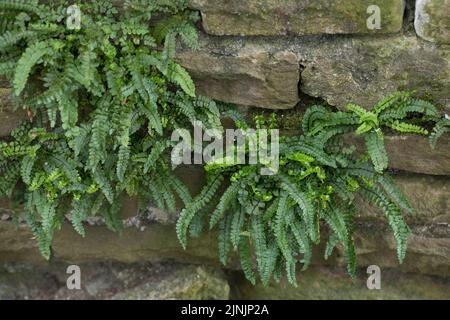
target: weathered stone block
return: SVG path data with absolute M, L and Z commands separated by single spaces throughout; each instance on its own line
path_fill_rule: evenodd
M 10 107 L 10 103 L 9 98 L 11 91 L 10 89 L 0 88 L 0 137 L 9 135 L 9 133 L 19 125 L 23 121 L 25 117 L 24 113 L 12 111 Z
M 385 135 L 385 145 L 389 160 L 389 168 L 402 171 L 424 174 L 435 175 L 450 175 L 450 135 L 443 135 L 438 142 L 436 149 L 432 149 L 427 137 L 415 135 Z M 366 146 L 363 139 L 354 137 L 354 135 L 349 135 L 344 139 L 348 139 L 348 143 L 355 144 L 359 150 L 366 150 Z
M 298 87 L 300 76 L 300 69 L 296 55 L 288 51 L 281 51 L 270 54 L 264 49 L 253 46 L 245 46 L 233 55 L 221 55 L 208 50 L 197 52 L 186 51 L 178 53 L 178 60 L 189 72 L 195 81 L 198 93 L 222 101 L 251 106 L 256 106 L 264 108 L 285 109 L 294 107 L 299 100 Z
M 202 11 L 203 25 L 207 33 L 218 35 L 275 35 L 296 34 L 300 35 L 311 34 L 357 34 L 398 32 L 402 26 L 403 16 L 405 5 L 403 0 L 348 0 L 340 1 L 318 0 L 305 0 L 301 1 L 295 0 L 231 0 L 227 1 L 217 0 L 190 0 L 191 7 Z M 369 7 L 374 5 L 378 6 L 381 19 L 379 28 L 369 28 L 367 20 L 374 14 Z
M 436 275 L 443 277 L 450 277 L 450 225 L 445 223 L 432 225 L 410 225 L 412 233 L 408 241 L 408 248 L 405 260 L 400 266 L 397 257 L 396 246 L 396 242 L 392 231 L 388 225 L 374 222 L 376 223 L 359 223 L 354 236 L 356 247 L 358 265 L 365 267 L 372 265 L 377 265 L 383 268 L 394 268 L 400 271 Z M 343 267 L 347 265 L 341 248 L 339 248 L 340 253 L 337 262 Z
M 438 43 L 450 44 L 450 0 L 417 0 L 416 2 L 415 30 L 419 36 L 426 40 Z
M 82 275 L 81 290 L 71 290 L 67 288 L 67 264 L 52 261 L 44 266 L 19 263 L 0 264 L 0 300 L 19 300 L 26 299 L 39 300 L 43 299 L 56 300 L 89 300 L 93 299 L 112 300 L 126 300 L 130 299 L 145 300 L 170 300 L 174 299 L 205 300 L 229 300 L 230 287 L 224 273 L 219 269 L 206 266 L 175 264 L 170 262 L 152 264 L 148 263 L 128 264 L 107 262 L 103 263 L 91 263 L 79 265 Z
M 389 158 L 389 167 L 393 169 L 412 172 L 435 175 L 450 175 L 450 135 L 444 135 L 438 142 L 436 149 L 432 149 L 427 138 L 420 136 L 401 136 L 397 135 L 393 136 L 387 135 L 385 138 L 385 143 Z
M 405 274 L 383 268 L 381 271 L 381 290 L 369 290 L 367 287 L 367 274 L 365 270 L 361 270 L 356 279 L 352 280 L 344 271 L 338 271 L 332 268 L 316 267 L 298 275 L 298 287 L 294 288 L 286 284 L 281 284 L 272 283 L 270 286 L 266 287 L 259 283 L 255 287 L 239 276 L 235 283 L 237 296 L 232 297 L 239 299 L 302 300 L 352 300 L 387 300 L 391 299 L 395 300 L 414 299 L 450 299 L 450 284 L 448 280 L 437 279 L 432 277 L 414 274 Z
M 398 36 L 386 38 L 339 40 L 333 43 L 327 41 L 311 54 L 305 54 L 303 66 L 301 91 L 312 96 L 324 98 L 330 104 L 342 108 L 351 101 L 370 109 L 378 101 L 397 90 L 416 90 L 420 94 L 427 94 L 435 98 L 437 102 L 445 106 L 447 111 L 450 111 L 450 98 L 448 94 L 450 90 L 450 48 L 435 46 L 420 40 L 413 36 Z
M 415 210 L 414 214 L 404 216 L 409 223 L 416 223 L 429 224 L 438 223 L 450 225 L 450 179 L 447 177 L 435 177 L 424 175 L 418 175 L 401 174 L 394 176 L 394 180 L 410 203 Z M 361 218 L 368 220 L 386 221 L 384 215 L 379 208 L 373 206 L 358 200 L 358 206 Z
M 447 46 L 439 46 L 423 41 L 412 35 L 404 36 L 348 38 L 344 37 L 325 38 L 321 37 L 285 38 L 226 38 L 201 36 L 201 50 L 194 52 L 180 50 L 178 54 L 180 62 L 190 71 L 199 87 L 199 92 L 222 101 L 235 103 L 240 105 L 279 109 L 293 107 L 298 100 L 298 85 L 303 93 L 326 100 L 331 105 L 343 108 L 350 102 L 369 108 L 394 91 L 414 89 L 420 94 L 430 95 L 450 113 L 450 99 L 448 95 L 450 91 L 450 52 Z

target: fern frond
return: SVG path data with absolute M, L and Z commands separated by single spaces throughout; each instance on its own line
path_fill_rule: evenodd
M 253 263 L 250 249 L 249 238 L 244 236 L 243 235 L 241 240 L 240 238 L 239 245 L 239 253 L 241 265 L 242 269 L 247 280 L 251 282 L 254 286 L 256 283 L 256 278 L 255 274 L 253 270 Z
M 228 251 L 229 253 L 231 247 L 230 243 L 231 219 L 231 215 L 227 215 L 225 218 L 220 221 L 219 226 L 218 244 L 219 258 L 221 262 L 224 266 L 226 266 L 228 262 Z
M 404 122 L 400 122 L 398 120 L 388 124 L 388 126 L 397 131 L 403 133 L 413 133 L 421 135 L 429 135 L 428 130 L 425 129 L 417 125 L 412 124 Z
M 306 223 L 308 228 L 308 232 L 313 242 L 317 243 L 320 239 L 319 226 L 317 222 L 317 215 L 314 207 L 307 195 L 299 190 L 296 185 L 289 181 L 289 177 L 282 177 L 281 188 L 286 191 L 290 198 L 294 200 L 301 210 L 302 216 Z
M 352 237 L 352 233 L 349 226 L 345 220 L 344 215 L 339 209 L 332 207 L 328 208 L 330 209 L 324 211 L 323 217 L 332 230 L 337 236 L 339 240 L 342 244 L 344 249 L 344 254 L 347 261 L 347 265 L 348 273 L 354 278 L 356 275 L 356 255 L 354 245 L 354 241 Z
M 449 132 L 450 132 L 450 120 L 444 118 L 436 123 L 435 127 L 434 127 L 429 139 L 430 144 L 433 149 L 436 149 L 437 144 L 439 139 L 445 134 Z
M 223 176 L 216 176 L 204 187 L 200 194 L 194 200 L 190 205 L 183 209 L 178 220 L 176 228 L 178 238 L 184 248 L 186 248 L 187 244 L 187 231 L 192 220 L 196 213 L 197 213 L 208 203 L 212 200 L 214 196 L 221 184 L 223 180 Z
M 233 182 L 227 189 L 221 198 L 215 210 L 211 216 L 210 221 L 210 229 L 213 229 L 218 222 L 222 219 L 225 213 L 228 209 L 229 208 L 231 203 L 235 200 L 239 190 L 240 184 L 239 182 Z
M 404 210 L 408 213 L 411 214 L 415 211 L 414 210 L 410 203 L 399 188 L 395 183 L 393 179 L 389 176 L 389 175 L 385 174 L 383 175 L 379 175 L 377 180 L 392 200 L 396 203 Z
M 395 238 L 397 243 L 397 255 L 401 264 L 404 259 L 406 254 L 407 244 L 408 238 L 411 233 L 410 229 L 406 224 L 401 213 L 399 208 L 394 203 L 389 200 L 379 187 L 375 186 L 370 187 L 366 185 L 361 191 L 364 196 L 375 204 L 382 209 L 394 233 Z
M 302 259 L 303 266 L 303 270 L 307 269 L 311 263 L 312 255 L 312 243 L 309 237 L 308 233 L 307 228 L 303 220 L 295 221 L 290 225 L 291 231 L 300 248 L 300 249 L 303 254 L 303 261 Z
M 382 173 L 388 166 L 388 158 L 386 150 L 384 144 L 384 139 L 383 135 L 375 131 L 372 131 L 365 136 L 367 151 L 373 164 L 375 169 L 378 173 Z
M 18 61 L 13 83 L 16 96 L 20 95 L 24 89 L 29 77 L 33 67 L 38 63 L 40 59 L 51 52 L 48 43 L 44 42 L 37 42 L 26 49 L 26 50 L 22 56 Z

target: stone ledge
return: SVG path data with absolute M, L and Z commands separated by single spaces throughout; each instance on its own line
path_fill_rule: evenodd
M 54 261 L 78 264 L 92 262 L 113 261 L 126 263 L 171 261 L 183 263 L 203 264 L 215 266 L 219 266 L 217 247 L 217 238 L 215 233 L 208 233 L 197 239 L 190 239 L 187 252 L 183 250 L 176 237 L 174 226 L 163 226 L 155 224 L 146 227 L 145 231 L 140 231 L 134 228 L 126 228 L 121 235 L 116 234 L 103 227 L 87 227 L 87 238 L 81 238 L 69 225 L 65 225 L 61 231 L 56 233 L 53 247 Z M 450 276 L 450 225 L 446 224 L 424 225 L 412 225 L 413 234 L 408 244 L 407 258 L 403 264 L 399 265 L 395 250 L 395 243 L 392 232 L 385 223 L 373 222 L 365 222 L 361 219 L 355 234 L 356 247 L 358 254 L 358 266 L 365 266 L 375 264 L 384 267 L 394 268 L 403 272 L 414 272 L 445 277 Z M 38 251 L 36 243 L 26 226 L 22 226 L 17 230 L 11 222 L 0 222 L 0 262 L 31 262 L 39 264 L 45 264 Z M 341 251 L 337 250 L 333 256 L 327 261 L 322 260 L 324 249 L 322 245 L 314 248 L 314 254 L 313 265 L 339 265 L 345 270 L 345 262 Z M 239 263 L 234 256 L 227 267 L 231 269 L 239 269 Z
M 331 105 L 342 108 L 351 102 L 370 108 L 393 91 L 415 89 L 420 94 L 430 95 L 450 113 L 450 99 L 447 94 L 450 90 L 449 47 L 435 45 L 419 39 L 414 35 L 379 37 L 255 37 L 250 38 L 230 37 L 215 37 L 201 35 L 201 49 L 195 52 L 179 49 L 178 54 L 180 63 L 190 71 L 199 87 L 199 92 L 219 100 L 246 106 L 280 109 L 292 108 L 298 100 L 298 85 L 302 93 L 325 100 Z M 301 76 L 296 75 L 300 69 Z
M 411 172 L 420 174 L 439 175 L 445 176 L 450 175 L 450 136 L 447 134 L 441 137 L 434 151 L 431 147 L 427 137 L 414 135 L 393 135 L 387 134 L 385 137 L 385 145 L 389 160 L 389 168 L 406 172 Z M 348 135 L 346 139 L 351 143 L 353 143 L 362 150 L 366 148 L 363 139 L 354 137 L 353 135 Z
M 433 277 L 414 274 L 407 274 L 384 268 L 381 269 L 381 290 L 369 290 L 367 287 L 367 281 L 368 275 L 364 269 L 359 270 L 357 278 L 353 281 L 343 270 L 337 270 L 332 268 L 320 267 L 315 267 L 303 273 L 299 273 L 297 277 L 298 281 L 298 288 L 294 288 L 284 282 L 281 284 L 272 283 L 269 287 L 264 287 L 259 283 L 255 286 L 250 285 L 239 273 L 235 278 L 232 285 L 237 288 L 237 295 L 232 297 L 236 299 L 244 299 L 297 300 L 374 300 L 437 299 L 450 300 L 450 281 L 443 279 L 437 279 Z
M 230 289 L 226 276 L 220 269 L 204 266 L 175 264 L 170 262 L 153 264 L 149 263 L 129 264 L 105 262 L 107 263 L 91 263 L 78 265 L 81 271 L 82 278 L 80 290 L 68 290 L 66 282 L 68 276 L 66 272 L 68 265 L 64 263 L 50 263 L 44 266 L 29 264 L 14 263 L 0 264 L 0 300 L 22 299 L 81 300 L 99 299 L 114 300 L 127 300 L 131 299 L 146 300 L 170 300 L 175 299 L 204 300 L 213 299 L 228 300 Z
M 349 0 L 339 1 L 317 0 L 305 0 L 301 1 L 291 0 L 248 0 L 244 1 L 238 0 L 223 1 L 219 0 L 190 0 L 191 7 L 201 11 L 203 20 L 203 25 L 206 32 L 215 35 L 243 35 L 247 36 L 264 35 L 277 35 L 296 34 L 300 35 L 313 34 L 356 34 L 379 33 L 393 33 L 401 31 L 405 6 L 404 0 Z M 367 25 L 367 20 L 372 14 L 367 13 L 370 5 L 377 5 L 380 9 L 381 22 L 380 29 L 370 30 Z
M 263 108 L 282 109 L 292 108 L 299 102 L 298 85 L 300 78 L 300 66 L 294 53 L 287 51 L 281 51 L 270 54 L 264 49 L 252 46 L 241 48 L 237 55 L 221 55 L 205 51 L 196 52 L 186 51 L 180 52 L 177 57 L 179 62 L 186 67 L 196 84 L 198 93 L 222 101 L 243 105 L 251 105 Z
M 423 175 L 414 175 L 400 174 L 394 176 L 394 180 L 411 204 L 415 211 L 412 215 L 405 216 L 407 222 L 414 224 L 439 224 L 450 225 L 450 179 L 446 177 L 434 177 Z M 383 214 L 380 209 L 359 199 L 357 204 L 360 211 L 359 216 L 365 220 L 386 221 Z
M 417 0 L 416 3 L 415 30 L 419 36 L 428 41 L 445 44 L 450 44 L 450 0 Z
M 446 278 L 450 277 L 450 224 L 422 225 L 410 225 L 413 234 L 409 237 L 407 254 L 404 262 L 400 265 L 397 258 L 396 247 L 396 243 L 392 231 L 386 224 L 372 223 L 367 223 L 361 222 L 358 226 L 354 236 L 358 261 L 358 266 L 365 267 L 372 265 L 377 265 L 383 268 L 394 268 L 399 271 L 433 275 L 437 275 Z M 345 268 L 346 264 L 342 250 L 338 250 L 339 252 L 337 259 L 339 265 Z

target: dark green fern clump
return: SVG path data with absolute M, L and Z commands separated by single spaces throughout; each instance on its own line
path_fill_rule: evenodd
M 354 198 L 358 196 L 380 207 L 394 233 L 397 244 L 398 259 L 401 263 L 405 257 L 410 230 L 404 221 L 403 213 L 411 214 L 413 209 L 392 179 L 385 171 L 388 165 L 384 144 L 382 127 L 389 127 L 402 133 L 429 134 L 418 124 L 438 121 L 439 115 L 435 107 L 429 103 L 411 98 L 409 93 L 399 92 L 382 101 L 371 112 L 355 105 L 348 105 L 349 112 L 336 112 L 320 106 L 311 107 L 307 112 L 302 123 L 304 135 L 295 137 L 282 137 L 280 143 L 280 168 L 276 174 L 265 176 L 260 174 L 263 165 L 236 165 L 224 158 L 205 166 L 209 176 L 208 182 L 201 193 L 183 211 L 177 225 L 178 238 L 186 248 L 188 234 L 194 236 L 206 228 L 218 229 L 219 255 L 223 264 L 227 264 L 229 253 L 233 251 L 237 252 L 247 279 L 255 284 L 257 271 L 263 284 L 267 285 L 272 277 L 279 280 L 284 270 L 290 283 L 296 286 L 296 271 L 298 264 L 305 270 L 311 262 L 312 247 L 320 242 L 323 237 L 322 227 L 326 224 L 328 237 L 325 254 L 326 259 L 330 256 L 337 244 L 341 246 L 347 260 L 349 274 L 354 276 L 356 271 L 356 259 L 353 235 L 357 210 Z M 366 137 L 367 149 L 362 153 L 355 153 L 355 148 L 344 143 L 343 135 L 352 132 Z M 229 180 L 225 191 L 218 200 L 215 196 L 225 177 Z M 265 126 L 270 129 L 274 127 L 272 118 Z M 443 131 L 441 123 L 435 130 L 436 135 Z M 215 209 L 209 209 L 212 202 Z
M 177 38 L 193 49 L 197 46 L 197 34 L 194 25 L 199 15 L 188 10 L 185 1 L 128 0 L 119 8 L 113 6 L 110 1 L 84 2 L 78 6 L 82 14 L 80 29 L 71 30 L 66 23 L 70 1 L 0 0 L 0 74 L 10 79 L 18 107 L 28 110 L 30 122 L 14 132 L 12 142 L 4 142 L 0 147 L 0 195 L 11 197 L 20 192 L 24 193 L 26 218 L 38 240 L 44 257 L 49 258 L 53 231 L 60 226 L 66 213 L 70 211 L 73 227 L 84 236 L 83 222 L 91 215 L 101 214 L 111 229 L 121 230 L 120 203 L 123 195 L 151 199 L 164 210 L 175 211 L 175 193 L 187 203 L 190 199 L 189 191 L 172 175 L 170 161 L 170 134 L 176 128 L 190 128 L 192 121 L 201 121 L 210 128 L 220 128 L 219 113 L 215 103 L 205 98 L 196 97 L 194 84 L 189 75 L 174 59 Z
M 327 143 L 328 140 L 340 134 L 353 132 L 358 136 L 362 136 L 366 143 L 368 154 L 376 171 L 381 173 L 388 167 L 388 157 L 384 145 L 384 131 L 388 129 L 401 134 L 408 134 L 429 135 L 429 131 L 424 126 L 424 124 L 438 122 L 441 117 L 437 109 L 429 102 L 414 98 L 411 92 L 397 92 L 381 101 L 369 111 L 355 104 L 350 104 L 347 106 L 348 112 L 333 112 L 321 106 L 315 106 L 309 109 L 305 115 L 303 123 L 303 129 L 307 135 L 319 140 L 321 144 Z

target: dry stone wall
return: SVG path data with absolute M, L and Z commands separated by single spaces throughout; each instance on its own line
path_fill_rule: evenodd
M 340 1 L 318 0 L 190 0 L 190 6 L 201 13 L 200 50 L 192 51 L 180 46 L 177 51 L 178 60 L 190 73 L 196 82 L 199 94 L 242 106 L 277 110 L 296 109 L 301 113 L 306 98 L 314 97 L 338 108 L 344 108 L 349 101 L 369 108 L 380 99 L 396 90 L 415 89 L 420 94 L 434 99 L 444 111 L 450 114 L 450 0 L 344 0 Z M 396 259 L 394 238 L 377 210 L 362 204 L 359 230 L 356 236 L 360 267 L 364 268 L 372 264 L 391 269 L 397 279 L 402 278 L 402 286 L 412 291 L 411 297 L 448 297 L 450 269 L 450 137 L 443 137 L 435 151 L 431 150 L 425 138 L 414 136 L 388 136 L 386 142 L 391 168 L 397 173 L 396 180 L 417 211 L 415 216 L 407 217 L 413 232 L 405 265 L 399 266 Z M 176 238 L 173 226 L 153 223 L 126 229 L 120 238 L 100 226 L 89 227 L 87 239 L 81 239 L 68 225 L 56 236 L 54 254 L 59 261 L 82 262 L 113 260 L 121 262 L 161 261 L 172 260 L 179 262 L 218 266 L 213 234 L 191 242 L 189 252 L 182 251 Z M 362 289 L 355 290 L 339 272 L 323 273 L 321 268 L 331 265 L 344 269 L 342 253 L 338 251 L 330 262 L 318 259 L 298 289 L 280 292 L 277 288 L 253 288 L 237 281 L 244 298 L 305 298 L 314 296 L 300 288 L 312 285 L 323 288 L 332 281 L 333 291 L 317 290 L 319 297 L 342 297 L 343 289 L 350 297 L 361 297 Z M 0 202 L 0 261 L 42 262 L 28 229 L 23 226 L 15 228 L 9 219 L 7 201 Z M 7 82 L 0 79 L 0 137 L 6 136 L 27 115 L 12 111 Z M 192 188 L 197 190 L 202 179 L 195 170 L 187 173 L 189 182 L 198 181 Z M 406 297 L 393 287 L 384 297 Z M 127 217 L 136 213 L 130 208 Z

